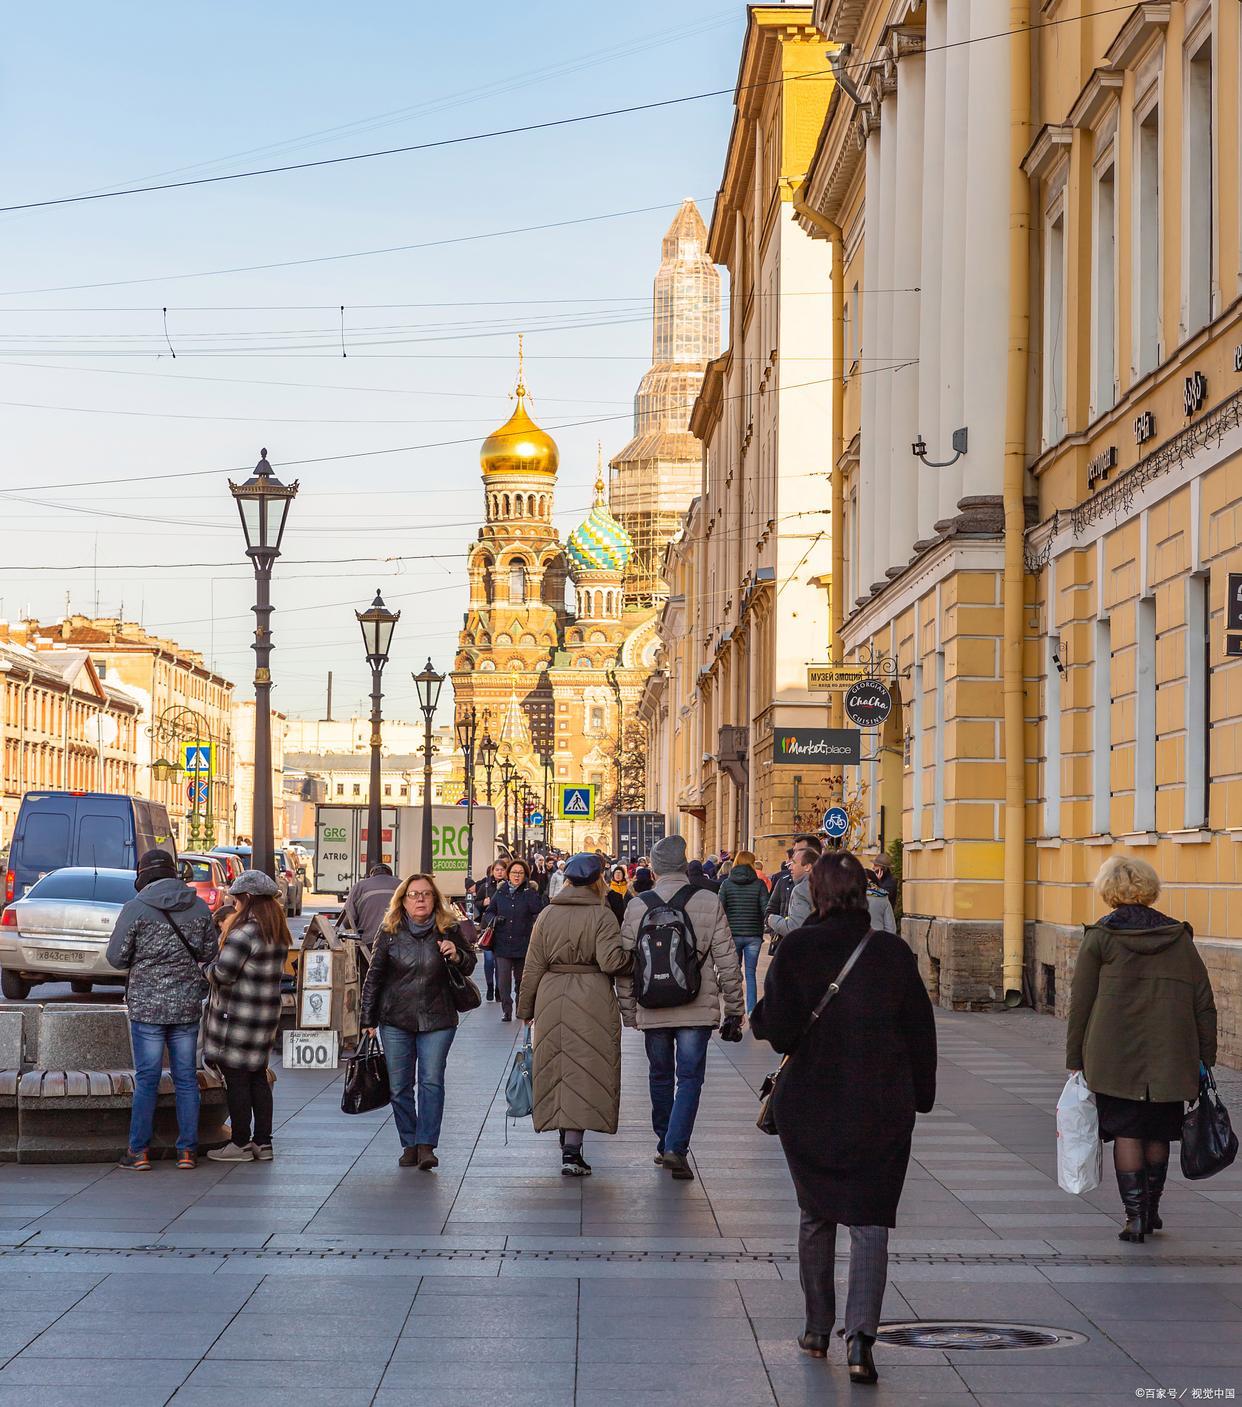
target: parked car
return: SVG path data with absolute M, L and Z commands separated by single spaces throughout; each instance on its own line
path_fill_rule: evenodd
M 37 791 L 24 794 L 12 834 L 4 884 L 4 905 L 20 900 L 33 885 L 47 874 L 69 867 L 94 867 L 134 871 L 141 855 L 152 848 L 164 848 L 175 856 L 176 847 L 166 808 L 162 804 L 126 795 L 63 791 Z
M 275 878 L 280 890 L 280 896 L 287 915 L 292 916 L 300 915 L 302 911 L 304 886 L 302 881 L 283 850 L 276 850 L 275 855 Z M 253 865 L 253 849 L 248 845 L 231 846 L 217 846 L 211 853 L 215 855 L 229 855 L 240 859 L 243 870 Z
M 229 902 L 228 889 L 230 881 L 224 857 L 208 853 L 182 852 L 178 860 L 180 877 L 196 891 L 214 914 Z
M 241 855 L 218 848 L 208 852 L 212 858 L 219 860 L 225 867 L 227 885 L 229 885 L 246 870 L 246 862 Z
M 106 962 L 106 949 L 121 908 L 135 896 L 135 870 L 68 866 L 45 876 L 32 885 L 20 899 L 6 906 L 0 917 L 0 989 L 8 1000 L 25 1000 L 33 986 L 46 981 L 69 981 L 75 994 L 89 992 L 94 983 L 123 984 L 126 976 Z

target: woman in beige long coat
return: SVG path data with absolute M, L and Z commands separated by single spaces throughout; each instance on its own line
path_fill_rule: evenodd
M 536 1131 L 560 1130 L 563 1176 L 587 1176 L 593 1171 L 582 1155 L 584 1130 L 615 1134 L 619 1119 L 621 1017 L 612 979 L 630 970 L 631 958 L 621 945 L 619 924 L 605 901 L 606 886 L 601 859 L 592 854 L 574 855 L 565 868 L 567 883 L 538 917 L 531 938 L 518 1004 L 519 1018 L 533 1025 L 533 1118 Z

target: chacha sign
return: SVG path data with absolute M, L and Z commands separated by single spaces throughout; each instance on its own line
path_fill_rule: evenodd
M 892 707 L 892 696 L 889 690 L 879 679 L 865 679 L 851 686 L 846 692 L 844 701 L 845 711 L 850 721 L 862 729 L 881 726 L 889 717 Z

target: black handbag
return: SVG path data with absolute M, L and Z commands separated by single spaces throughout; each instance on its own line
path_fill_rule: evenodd
M 1231 1165 L 1237 1156 L 1240 1141 L 1232 1128 L 1228 1113 L 1219 1096 L 1211 1070 L 1202 1070 L 1198 1098 L 1186 1114 L 1182 1127 L 1180 1157 L 1183 1176 L 1189 1180 L 1201 1180 L 1212 1176 Z
M 456 1011 L 462 1014 L 478 1008 L 481 1004 L 482 998 L 477 986 L 468 976 L 461 972 L 457 965 L 446 958 L 444 960 L 447 975 L 450 998 Z
M 353 1055 L 347 1056 L 341 1107 L 343 1114 L 357 1114 L 372 1112 L 389 1104 L 391 1100 L 390 1084 L 385 1057 L 377 1035 L 366 1035 Z
M 777 1069 L 766 1076 L 759 1091 L 761 1106 L 756 1125 L 761 1132 L 773 1136 L 778 1134 L 774 1108 L 774 1099 L 780 1076 L 795 1052 L 786 1053 Z M 814 1009 L 798 1041 L 798 1047 L 802 1044 L 827 1006 L 838 993 L 842 984 L 868 944 L 871 934 L 870 929 L 851 954 Z

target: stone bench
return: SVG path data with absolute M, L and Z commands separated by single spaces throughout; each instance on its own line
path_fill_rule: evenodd
M 126 1148 L 135 1077 L 126 1008 L 122 1005 L 30 1002 L 0 1006 L 0 1125 L 0 1160 L 25 1163 L 106 1161 L 121 1157 Z M 227 1142 L 227 1106 L 222 1081 L 213 1070 L 197 1070 L 200 1095 L 199 1148 L 200 1152 Z M 160 1076 L 151 1158 L 174 1157 L 177 1132 L 174 1089 L 167 1069 Z

